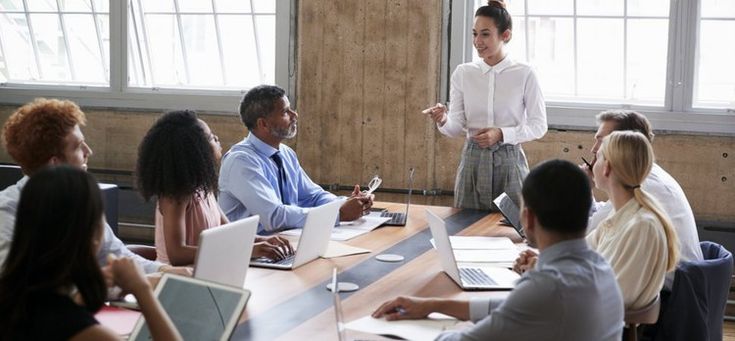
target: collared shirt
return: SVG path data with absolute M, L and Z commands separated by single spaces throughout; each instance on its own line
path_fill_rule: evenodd
M 438 130 L 449 137 L 459 137 L 465 134 L 468 138 L 476 134 L 478 130 L 491 127 L 499 127 L 503 133 L 503 144 L 517 144 L 541 138 L 548 130 L 545 103 L 536 75 L 532 68 L 526 64 L 514 62 L 509 56 L 494 66 L 490 66 L 483 61 L 460 64 L 452 74 L 448 120 Z
M 309 208 L 319 206 L 335 200 L 336 196 L 324 190 L 310 179 L 301 167 L 294 151 L 283 143 L 276 149 L 257 138 L 254 134 L 250 133 L 245 139 L 232 147 L 223 157 L 219 177 L 219 205 L 231 222 L 254 215 L 260 215 L 259 232 L 270 232 L 285 228 L 303 228 Z M 285 198 L 281 198 L 279 187 L 279 177 L 278 168 L 271 156 L 278 151 L 286 174 Z
M 690 262 L 703 260 L 696 224 L 692 210 L 683 190 L 673 177 L 658 165 L 654 164 L 651 171 L 642 184 L 643 190 L 649 193 L 658 203 L 670 219 L 679 239 L 680 253 L 680 260 Z M 614 207 L 610 201 L 595 204 L 596 209 L 590 218 L 589 225 L 589 232 L 598 227 L 601 221 L 609 216 Z M 670 290 L 673 283 L 674 271 L 667 274 L 664 286 Z
M 668 252 L 666 235 L 662 224 L 658 217 L 651 211 L 641 206 L 636 199 L 632 198 L 617 211 L 613 211 L 609 217 L 601 222 L 599 227 L 587 236 L 587 240 L 591 248 L 600 253 L 612 266 L 622 292 L 626 309 L 639 309 L 653 301 L 663 286 L 666 273 Z
M 471 299 L 470 304 L 470 317 L 476 324 L 468 329 L 443 333 L 436 339 L 441 340 L 601 340 L 619 341 L 622 335 L 624 310 L 622 298 L 613 271 L 604 258 L 589 248 L 584 239 L 576 239 L 557 243 L 545 249 L 540 253 L 536 268 L 523 274 L 512 291 L 506 299 Z
M 18 204 L 23 186 L 25 185 L 29 178 L 25 175 L 20 181 L 0 192 L 0 268 L 4 264 L 9 252 L 13 237 L 16 213 Z M 153 261 L 148 260 L 130 251 L 114 234 L 109 225 L 105 221 L 103 243 L 97 255 L 98 262 L 102 266 L 107 265 L 107 255 L 112 254 L 118 257 L 127 257 L 131 258 L 142 267 L 146 273 L 153 273 L 158 271 L 163 264 Z

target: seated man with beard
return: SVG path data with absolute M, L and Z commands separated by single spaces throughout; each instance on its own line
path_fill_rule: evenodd
M 240 117 L 250 133 L 244 140 L 236 144 L 223 156 L 219 178 L 219 204 L 229 220 L 233 221 L 257 214 L 260 218 L 259 233 L 275 231 L 286 228 L 303 228 L 309 208 L 320 206 L 339 198 L 335 195 L 324 190 L 310 179 L 301 167 L 294 150 L 280 142 L 296 137 L 298 113 L 292 109 L 283 89 L 277 86 L 261 85 L 252 89 L 245 94 L 240 103 Z M 357 219 L 370 209 L 373 197 L 362 195 L 357 185 L 352 194 L 341 207 L 339 216 L 341 221 L 349 221 Z

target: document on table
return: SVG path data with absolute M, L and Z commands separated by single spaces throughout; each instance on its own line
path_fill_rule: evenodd
M 367 215 L 350 222 L 342 222 L 332 230 L 330 239 L 334 241 L 346 241 L 369 232 L 391 219 L 388 217 L 376 217 Z M 289 236 L 300 236 L 302 229 L 294 229 L 292 230 L 287 230 L 280 233 Z
M 450 240 L 455 257 L 456 262 L 461 263 L 501 263 L 505 265 L 510 264 L 512 265 L 520 253 L 520 249 L 507 237 L 489 237 L 467 236 L 450 236 Z M 435 246 L 435 241 L 431 239 L 432 246 Z
M 96 320 L 102 325 L 110 329 L 118 335 L 123 336 L 129 335 L 132 331 L 141 315 L 141 312 L 126 309 L 108 306 L 104 305 L 95 315 Z
M 410 320 L 388 321 L 382 318 L 378 319 L 368 316 L 359 319 L 346 324 L 344 328 L 348 329 L 372 334 L 396 336 L 408 340 L 433 340 L 444 331 L 452 329 L 461 322 L 446 315 L 433 313 L 427 319 L 415 320 Z
M 325 258 L 334 258 L 353 255 L 366 253 L 370 253 L 371 251 L 367 249 L 352 246 L 342 243 L 335 241 L 330 241 L 328 245 L 327 250 L 325 254 L 320 257 Z

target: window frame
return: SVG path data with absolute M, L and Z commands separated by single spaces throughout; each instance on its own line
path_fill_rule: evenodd
M 121 1 L 110 0 L 109 22 L 110 26 L 110 86 L 25 84 L 13 83 L 0 83 L 0 103 L 9 104 L 20 104 L 28 102 L 37 97 L 46 97 L 63 98 L 76 101 L 80 106 L 117 109 L 130 109 L 138 111 L 155 110 L 193 109 L 214 113 L 235 113 L 241 96 L 249 89 L 233 90 L 185 89 L 173 88 L 145 87 L 131 87 L 127 85 L 128 65 L 128 0 Z M 290 93 L 295 89 L 295 62 L 296 0 L 276 0 L 276 58 L 275 83 Z
M 700 0 L 690 1 L 671 1 L 670 5 L 666 87 L 663 107 L 612 103 L 606 102 L 594 103 L 547 101 L 547 118 L 550 127 L 558 129 L 596 129 L 595 114 L 606 109 L 629 109 L 644 112 L 658 132 L 662 131 L 722 135 L 735 135 L 735 108 L 714 109 L 693 107 L 697 43 L 700 18 Z M 472 59 L 471 31 L 474 14 L 473 2 L 462 0 L 445 0 L 444 30 L 445 38 L 448 42 L 442 54 L 445 67 L 441 73 L 441 102 L 447 102 L 449 93 L 449 81 L 451 74 L 458 65 Z

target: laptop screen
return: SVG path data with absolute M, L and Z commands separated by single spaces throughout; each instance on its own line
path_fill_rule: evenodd
M 501 213 L 505 218 L 519 234 L 521 237 L 526 238 L 520 221 L 520 211 L 517 205 L 513 201 L 506 193 L 502 193 L 492 202 L 497 206 Z
M 250 295 L 248 290 L 227 286 L 192 278 L 165 274 L 156 288 L 155 295 L 183 338 L 187 340 L 227 340 L 235 327 Z M 151 340 L 152 336 L 143 317 L 141 317 L 128 340 Z
M 414 168 L 410 168 L 409 172 L 408 187 L 408 193 L 406 207 L 406 213 L 404 214 L 408 215 L 409 210 L 410 206 L 410 202 L 413 188 L 414 176 L 415 169 Z

